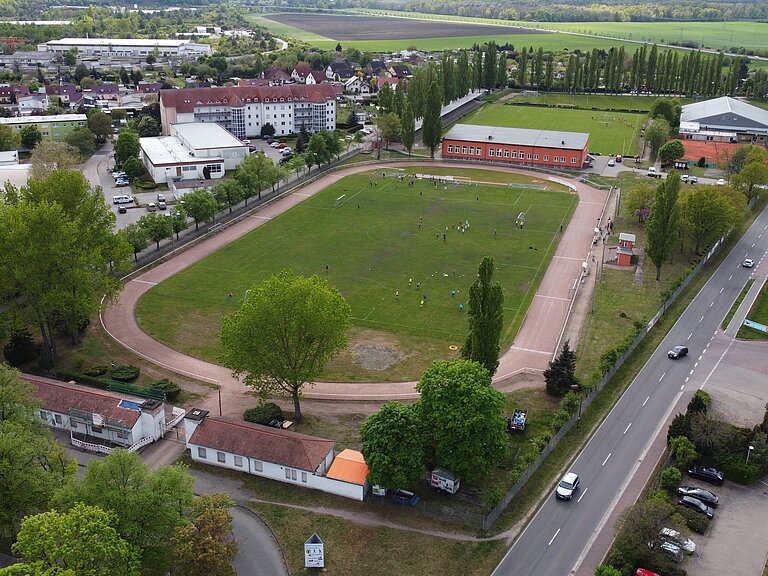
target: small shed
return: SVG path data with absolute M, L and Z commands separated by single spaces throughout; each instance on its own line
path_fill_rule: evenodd
M 368 488 L 367 477 L 369 470 L 362 453 L 354 450 L 346 449 L 336 455 L 326 475 L 328 478 L 340 481 L 348 484 L 348 496 L 363 501 Z
M 633 251 L 636 238 L 635 234 L 623 233 L 619 233 L 619 243 L 617 251 L 618 265 L 621 266 L 631 266 L 631 259 L 634 253 Z

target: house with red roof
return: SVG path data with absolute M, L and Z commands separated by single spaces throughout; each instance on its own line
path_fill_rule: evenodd
M 213 417 L 205 410 L 195 409 L 188 412 L 185 418 L 186 443 L 193 460 L 302 487 L 315 489 L 353 499 L 362 500 L 367 489 L 365 482 L 368 467 L 356 457 L 343 452 L 338 456 L 334 455 L 335 441 L 223 417 Z M 336 460 L 341 454 L 345 455 L 337 465 Z
M 291 78 L 294 82 L 299 83 L 306 83 L 306 78 L 312 71 L 311 67 L 307 65 L 297 65 L 293 70 L 291 74 Z
M 304 83 L 311 85 L 325 83 L 329 81 L 325 73 L 321 71 L 311 71 L 307 76 Z
M 280 86 L 245 86 L 209 88 L 160 90 L 160 109 L 162 133 L 169 136 L 172 124 L 194 122 L 217 123 L 240 139 L 259 136 L 263 125 L 270 123 L 278 136 L 297 133 L 304 127 L 313 134 L 323 129 L 334 130 L 336 126 L 336 111 L 337 93 L 335 87 L 329 84 L 309 85 L 291 84 Z
M 73 445 L 87 450 L 109 454 L 115 447 L 133 451 L 161 439 L 167 430 L 181 421 L 186 411 L 179 408 L 167 407 L 164 401 L 136 396 L 131 394 L 97 389 L 78 385 L 74 382 L 63 382 L 33 375 L 23 374 L 22 378 L 34 387 L 33 396 L 40 401 L 39 417 L 50 427 L 68 431 Z M 170 414 L 166 414 L 166 408 L 170 408 Z

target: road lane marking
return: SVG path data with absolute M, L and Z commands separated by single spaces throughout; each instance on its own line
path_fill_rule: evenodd
M 751 248 L 754 248 L 755 247 L 755 243 L 754 242 L 751 246 Z
M 712 301 L 710 305 L 710 308 L 712 308 L 715 302 L 716 301 Z
M 700 316 L 702 317 L 700 318 L 699 323 L 700 323 L 704 320 L 704 316 Z
M 691 340 L 689 339 L 691 338 L 693 333 L 691 332 L 688 337 L 687 340 Z
M 695 370 L 691 370 L 689 373 L 689 375 L 692 375 L 694 371 Z
M 548 546 L 551 545 L 559 533 L 561 529 L 559 528 L 555 533 L 551 540 L 549 541 Z
M 588 490 L 588 488 L 585 488 L 580 497 L 578 498 L 577 503 L 580 503 L 582 499 L 585 495 Z
M 609 459 L 611 457 L 612 453 L 609 453 L 607 457 L 605 459 L 602 464 L 602 466 L 606 466 L 605 465 Z
M 687 383 L 689 381 L 689 377 L 686 377 L 685 381 L 683 382 Z
M 631 427 L 632 423 L 629 423 L 629 424 L 624 431 L 623 435 L 624 434 L 626 434 L 630 427 Z
M 694 365 L 694 370 L 697 366 L 698 367 L 699 362 L 696 362 Z
M 659 381 L 663 380 L 664 376 L 665 378 L 666 373 L 667 372 L 663 373 L 659 380 Z
M 685 386 L 686 385 L 682 384 L 680 389 L 681 391 L 684 390 Z
M 644 407 L 648 401 L 650 397 L 651 396 L 647 396 L 645 400 L 642 405 Z
M 724 289 L 724 288 L 723 286 L 720 290 L 721 295 L 722 293 Z
M 729 276 L 728 280 L 730 281 L 732 279 L 733 275 Z

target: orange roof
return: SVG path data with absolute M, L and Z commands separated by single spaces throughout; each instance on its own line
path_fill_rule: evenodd
M 335 457 L 331 466 L 327 473 L 327 477 L 355 484 L 362 485 L 366 483 L 366 478 L 369 471 L 362 454 L 358 451 L 346 449 Z

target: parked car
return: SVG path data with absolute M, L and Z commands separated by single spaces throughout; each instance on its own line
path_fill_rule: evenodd
M 672 542 L 668 541 L 661 541 L 659 545 L 659 549 L 664 552 L 673 559 L 676 563 L 680 563 L 683 558 L 683 552 L 681 548 L 676 544 Z
M 123 187 L 131 185 L 129 181 L 120 179 L 121 180 L 117 180 L 115 184 L 116 187 Z
M 721 178 L 722 179 L 718 179 L 716 183 L 719 186 L 725 186 L 726 184 L 725 180 Z
M 612 157 L 608 162 L 608 166 L 610 167 L 615 166 L 615 161 Z
M 118 208 L 118 213 L 123 214 L 127 213 L 127 208 L 123 205 L 119 205 Z
M 119 171 L 113 171 L 112 174 L 113 178 L 116 179 L 123 177 L 127 177 L 127 173 L 123 171 L 121 171 L 117 170 Z
M 289 147 L 287 147 L 281 150 L 281 154 L 284 156 L 289 156 L 293 154 L 293 152 L 291 148 Z
M 711 520 L 714 516 L 714 510 L 699 500 L 695 498 L 688 496 L 683 496 L 678 500 L 678 504 L 692 509 L 697 512 L 704 514 Z
M 691 486 L 679 486 L 677 490 L 678 494 L 682 496 L 684 495 L 694 497 L 700 500 L 712 508 L 717 508 L 719 501 L 719 497 L 711 491 L 702 488 Z
M 249 145 L 251 144 L 251 140 L 247 139 L 242 139 L 241 142 L 245 145 Z
M 698 183 L 698 177 L 696 176 L 690 176 L 689 180 L 690 184 L 694 184 Z
M 725 480 L 724 473 L 711 467 L 695 466 L 688 469 L 688 475 L 694 478 L 699 479 L 711 484 L 718 485 L 723 485 Z
M 579 476 L 572 472 L 568 472 L 563 478 L 557 486 L 555 494 L 557 499 L 571 500 L 576 490 L 578 489 L 580 482 Z
M 689 351 L 687 347 L 683 346 L 675 346 L 674 348 L 668 351 L 668 357 L 672 359 L 678 359 L 683 357 L 687 355 Z
M 742 266 L 747 268 L 751 268 L 754 266 L 754 262 L 753 260 L 748 258 L 743 261 Z
M 279 147 L 280 145 L 281 144 L 277 141 L 273 141 L 270 143 L 270 147 L 275 148 L 275 149 Z
M 372 132 L 372 130 L 367 128 L 364 128 L 360 130 L 361 133 L 365 135 L 370 135 Z
M 696 547 L 695 543 L 684 535 L 677 531 L 669 528 L 662 528 L 659 533 L 659 539 L 670 541 L 679 546 L 687 554 L 692 554 L 696 551 Z
M 167 208 L 166 202 L 164 201 L 159 201 L 157 204 L 158 211 L 159 210 L 166 210 Z
M 147 210 L 150 212 L 155 212 L 157 209 L 157 207 L 155 203 L 151 202 L 147 204 Z
M 117 195 L 113 196 L 113 204 L 127 204 L 132 203 L 134 202 L 134 198 L 132 196 L 123 194 L 124 195 Z
M 287 145 L 283 143 L 279 143 L 274 147 L 277 149 L 282 149 L 286 148 Z
M 616 155 L 615 160 L 616 163 L 620 163 L 624 160 L 623 159 L 622 155 Z
M 653 166 L 652 166 L 648 168 L 647 172 L 647 176 L 650 177 L 654 177 L 654 179 L 657 175 L 658 174 L 655 167 Z
M 681 177 L 681 181 L 684 182 L 689 182 L 689 175 L 685 174 L 684 173 Z
M 166 199 L 163 193 L 158 193 L 157 196 L 157 202 L 166 202 Z

